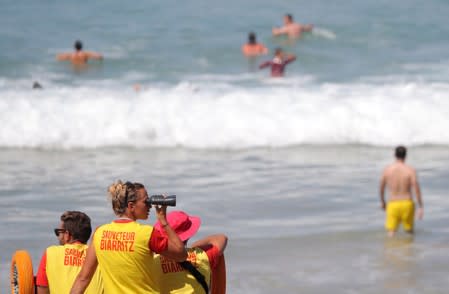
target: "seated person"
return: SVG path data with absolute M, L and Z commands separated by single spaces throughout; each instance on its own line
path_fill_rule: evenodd
M 211 286 L 211 281 L 212 273 L 217 267 L 225 249 L 227 244 L 227 237 L 222 234 L 216 234 L 204 238 L 195 242 L 187 248 L 188 256 L 186 261 L 180 263 L 160 255 L 155 255 L 155 261 L 159 264 L 160 278 L 159 282 L 161 293 L 208 293 Z M 172 227 L 181 240 L 187 245 L 188 240 L 195 235 L 199 228 L 201 221 L 199 217 L 189 215 L 182 211 L 172 211 L 167 216 L 167 223 L 162 223 L 158 221 L 155 225 L 155 229 L 163 232 L 163 228 L 168 225 Z
M 54 230 L 60 245 L 56 245 L 48 247 L 42 256 L 38 271 L 36 278 L 37 294 L 60 293 L 69 293 L 70 289 L 84 262 L 88 246 L 86 244 L 92 232 L 90 219 L 85 213 L 77 211 L 67 211 L 61 214 L 59 227 Z M 103 281 L 98 271 L 96 271 L 88 288 L 85 293 L 89 293 L 94 294 L 103 293 Z

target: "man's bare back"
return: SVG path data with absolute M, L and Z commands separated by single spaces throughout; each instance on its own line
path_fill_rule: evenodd
M 264 54 L 268 53 L 268 49 L 262 44 L 257 42 L 256 39 L 256 35 L 254 32 L 250 32 L 248 36 L 248 42 L 242 46 L 241 50 L 244 55 L 250 57 Z
M 389 192 L 389 201 L 400 200 L 413 199 L 412 194 L 412 188 L 416 183 L 416 173 L 414 169 L 408 165 L 401 161 L 398 161 L 385 168 L 383 175 L 383 178 L 388 188 Z
M 73 65 L 78 66 L 86 65 L 89 59 L 95 59 L 102 60 L 103 56 L 100 54 L 95 52 L 87 51 L 82 51 L 82 45 L 81 41 L 76 41 L 74 45 L 75 49 L 75 52 L 62 53 L 57 55 L 56 58 L 59 61 L 70 61 Z
M 385 168 L 380 181 L 380 192 L 381 206 L 384 211 L 386 207 L 385 196 L 385 188 L 388 188 L 389 192 L 389 196 L 388 201 L 409 200 L 413 200 L 413 193 L 415 194 L 419 207 L 418 214 L 418 218 L 422 218 L 423 214 L 423 205 L 420 187 L 415 169 L 405 163 L 406 148 L 400 145 L 396 150 L 396 161 Z M 399 155 L 397 154 L 399 149 Z

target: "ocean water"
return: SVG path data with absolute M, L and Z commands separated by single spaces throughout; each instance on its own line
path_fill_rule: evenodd
M 95 226 L 111 220 L 113 215 L 105 195 L 106 187 L 117 178 L 143 182 L 151 192 L 178 194 L 178 208 L 202 217 L 203 221 L 198 237 L 218 232 L 228 234 L 229 242 L 226 252 L 229 293 L 432 293 L 446 293 L 448 286 L 449 256 L 447 180 L 449 175 L 449 49 L 448 2 L 439 0 L 357 1 L 228 1 L 224 3 L 196 0 L 186 2 L 110 1 L 80 2 L 58 1 L 2 0 L 0 4 L 0 172 L 0 212 L 6 220 L 0 239 L 0 293 L 7 293 L 10 259 L 15 250 L 26 249 L 32 255 L 35 271 L 44 248 L 57 242 L 52 231 L 64 210 L 82 210 L 90 215 Z M 399 143 L 409 147 L 409 162 L 417 168 L 425 205 L 424 220 L 417 222 L 416 236 L 400 235 L 393 239 L 386 238 L 383 229 L 384 214 L 379 208 L 378 183 L 383 167 L 393 160 L 393 148 Z M 55 60 L 56 53 L 71 50 L 75 39 L 82 39 L 86 49 L 104 53 L 104 62 L 91 62 L 87 69 L 80 71 Z M 286 76 L 280 79 L 270 78 L 267 70 L 257 70 L 258 63 L 270 58 L 276 46 L 296 54 L 298 59 L 287 67 Z M 298 22 L 315 24 L 315 30 L 297 41 L 271 35 L 271 28 L 281 25 L 284 13 L 292 13 Z M 254 59 L 244 59 L 239 50 L 251 30 L 270 50 L 270 54 Z M 41 90 L 32 90 L 34 80 L 43 85 Z

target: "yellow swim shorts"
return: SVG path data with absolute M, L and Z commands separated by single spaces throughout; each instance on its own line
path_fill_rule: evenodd
M 401 222 L 405 231 L 413 231 L 414 225 L 414 202 L 411 200 L 399 200 L 397 201 L 392 201 L 388 202 L 386 210 L 386 221 L 385 226 L 386 230 L 391 231 L 396 231 Z

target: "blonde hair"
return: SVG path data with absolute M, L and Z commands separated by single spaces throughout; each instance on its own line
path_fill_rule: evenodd
M 108 187 L 108 195 L 111 201 L 113 210 L 116 215 L 123 215 L 125 212 L 129 202 L 133 202 L 138 199 L 137 190 L 145 188 L 143 184 L 138 183 L 126 182 L 124 183 L 120 180 L 119 180 Z

